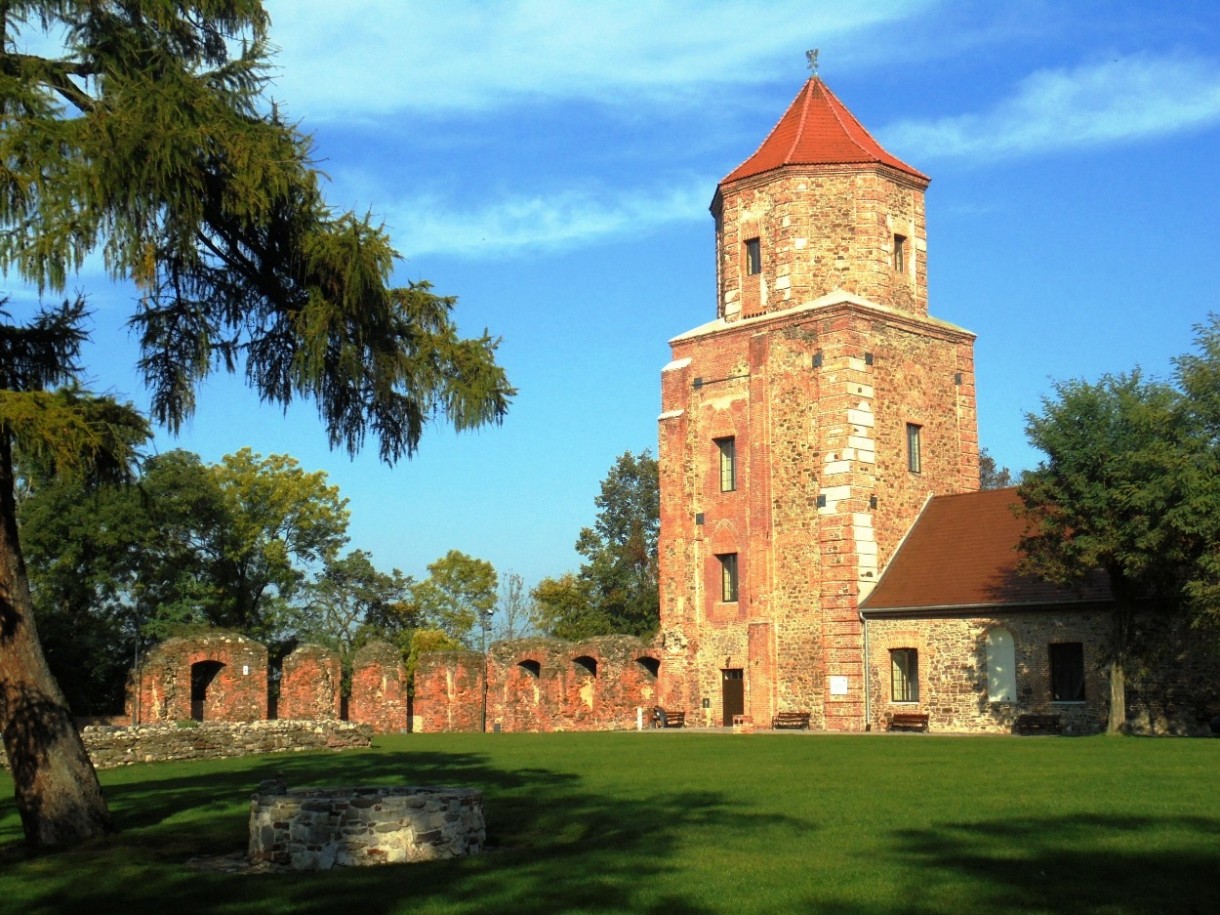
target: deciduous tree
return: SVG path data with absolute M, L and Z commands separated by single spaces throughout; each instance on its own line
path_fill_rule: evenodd
M 1135 610 L 1143 602 L 1167 612 L 1182 607 L 1182 584 L 1192 561 L 1192 545 L 1175 519 L 1186 498 L 1184 470 L 1194 458 L 1198 446 L 1180 421 L 1183 408 L 1180 393 L 1168 384 L 1148 381 L 1138 372 L 1104 377 L 1097 383 L 1078 381 L 1057 384 L 1055 397 L 1045 399 L 1041 414 L 1028 416 L 1027 429 L 1031 443 L 1047 456 L 1036 469 L 1024 475 L 1020 492 L 1032 528 L 1022 542 L 1024 570 L 1069 586 L 1100 570 L 1107 576 L 1114 599 L 1108 666 L 1110 685 L 1109 732 L 1119 732 L 1126 727 L 1126 674 L 1140 647 L 1135 625 Z
M 497 597 L 498 577 L 493 565 L 456 550 L 452 550 L 428 566 L 429 576 L 414 585 L 411 591 L 412 600 L 425 626 L 442 631 L 453 640 L 473 648 L 472 635 L 476 625 L 481 627 L 495 607 Z
M 141 347 L 139 367 L 150 390 L 153 418 L 175 432 L 194 409 L 196 385 L 214 370 L 239 371 L 263 400 L 286 407 L 297 398 L 313 399 L 332 446 L 357 452 L 371 434 L 384 461 L 413 454 L 426 423 L 437 416 L 463 430 L 501 419 L 512 395 L 489 335 L 462 340 L 451 317 L 454 299 L 437 296 L 423 283 L 395 289 L 388 283 L 396 255 L 384 231 L 368 217 L 332 211 L 323 200 L 306 137 L 284 121 L 262 93 L 268 79 L 268 17 L 258 0 L 10 0 L 0 5 L 0 264 L 43 292 L 63 290 L 90 253 L 99 252 L 111 276 L 132 281 L 139 293 L 132 320 Z M 44 311 L 25 325 L 5 324 L 2 345 L 20 361 L 5 363 L 0 410 L 0 718 L 27 840 L 35 846 L 71 845 L 106 830 L 110 822 L 98 783 L 39 647 L 16 525 L 12 448 L 33 455 L 48 449 L 78 467 L 125 463 L 126 451 L 112 451 L 92 423 L 88 402 L 60 403 L 54 426 L 46 409 L 53 387 L 77 377 L 83 302 Z M 43 37 L 49 53 L 30 52 L 32 32 Z
M 307 585 L 304 604 L 293 616 L 291 628 L 298 638 L 334 647 L 346 660 L 365 637 L 385 638 L 404 646 L 410 634 L 419 624 L 418 614 L 410 601 L 411 579 L 395 569 L 386 574 L 374 566 L 371 555 L 363 550 L 354 550 L 344 556 L 331 559 L 316 580 Z
M 1011 472 L 1008 467 L 999 467 L 994 458 L 986 448 L 981 448 L 979 456 L 980 489 L 985 490 L 1004 488 L 1014 485 L 1014 480 Z
M 585 560 L 578 574 L 542 580 L 532 593 L 538 607 L 539 627 L 552 635 L 565 638 L 583 638 L 600 634 L 620 633 L 648 636 L 659 627 L 658 559 L 659 511 L 659 478 L 656 460 L 646 451 L 636 456 L 629 451 L 618 457 L 603 482 L 595 502 L 598 511 L 594 526 L 581 531 L 575 547 Z

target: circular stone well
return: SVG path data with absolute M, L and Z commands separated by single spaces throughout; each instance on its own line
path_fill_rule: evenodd
M 454 787 L 381 787 L 287 788 L 280 782 L 261 784 L 251 800 L 248 855 L 252 864 L 267 862 L 300 870 L 323 870 L 338 866 L 358 866 L 434 860 L 480 853 L 485 840 L 482 792 L 473 789 Z

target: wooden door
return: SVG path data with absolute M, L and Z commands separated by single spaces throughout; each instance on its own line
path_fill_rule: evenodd
M 743 715 L 745 707 L 744 696 L 744 673 L 742 668 L 722 670 L 722 692 L 723 726 L 732 726 L 734 715 Z

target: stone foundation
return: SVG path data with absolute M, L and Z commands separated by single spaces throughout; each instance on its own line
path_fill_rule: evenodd
M 262 785 L 251 801 L 249 856 L 251 864 L 269 863 L 301 870 L 325 870 L 338 866 L 365 866 L 435 860 L 481 853 L 485 839 L 482 792 L 464 788 L 380 787 L 287 789 L 282 783 L 272 782 Z
M 366 748 L 371 746 L 372 730 L 369 726 L 336 721 L 269 721 L 246 723 L 205 723 L 194 726 L 154 725 L 135 727 L 86 727 L 81 730 L 82 739 L 95 767 L 105 769 L 138 763 L 177 760 L 239 757 L 264 753 L 329 749 Z M 0 767 L 8 767 L 4 752 L 0 746 Z

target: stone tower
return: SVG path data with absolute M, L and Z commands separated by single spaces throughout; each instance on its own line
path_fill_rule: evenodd
M 663 370 L 659 444 L 661 499 L 660 557 L 664 703 L 710 725 L 730 724 L 737 713 L 767 725 L 776 711 L 810 711 L 814 726 L 853 731 L 864 727 L 862 634 L 857 608 L 930 495 L 978 489 L 978 453 L 972 333 L 928 315 L 924 195 L 929 179 L 882 148 L 816 76 L 806 85 L 756 152 L 720 182 L 711 206 L 716 232 L 717 318 L 671 340 L 672 360 Z

